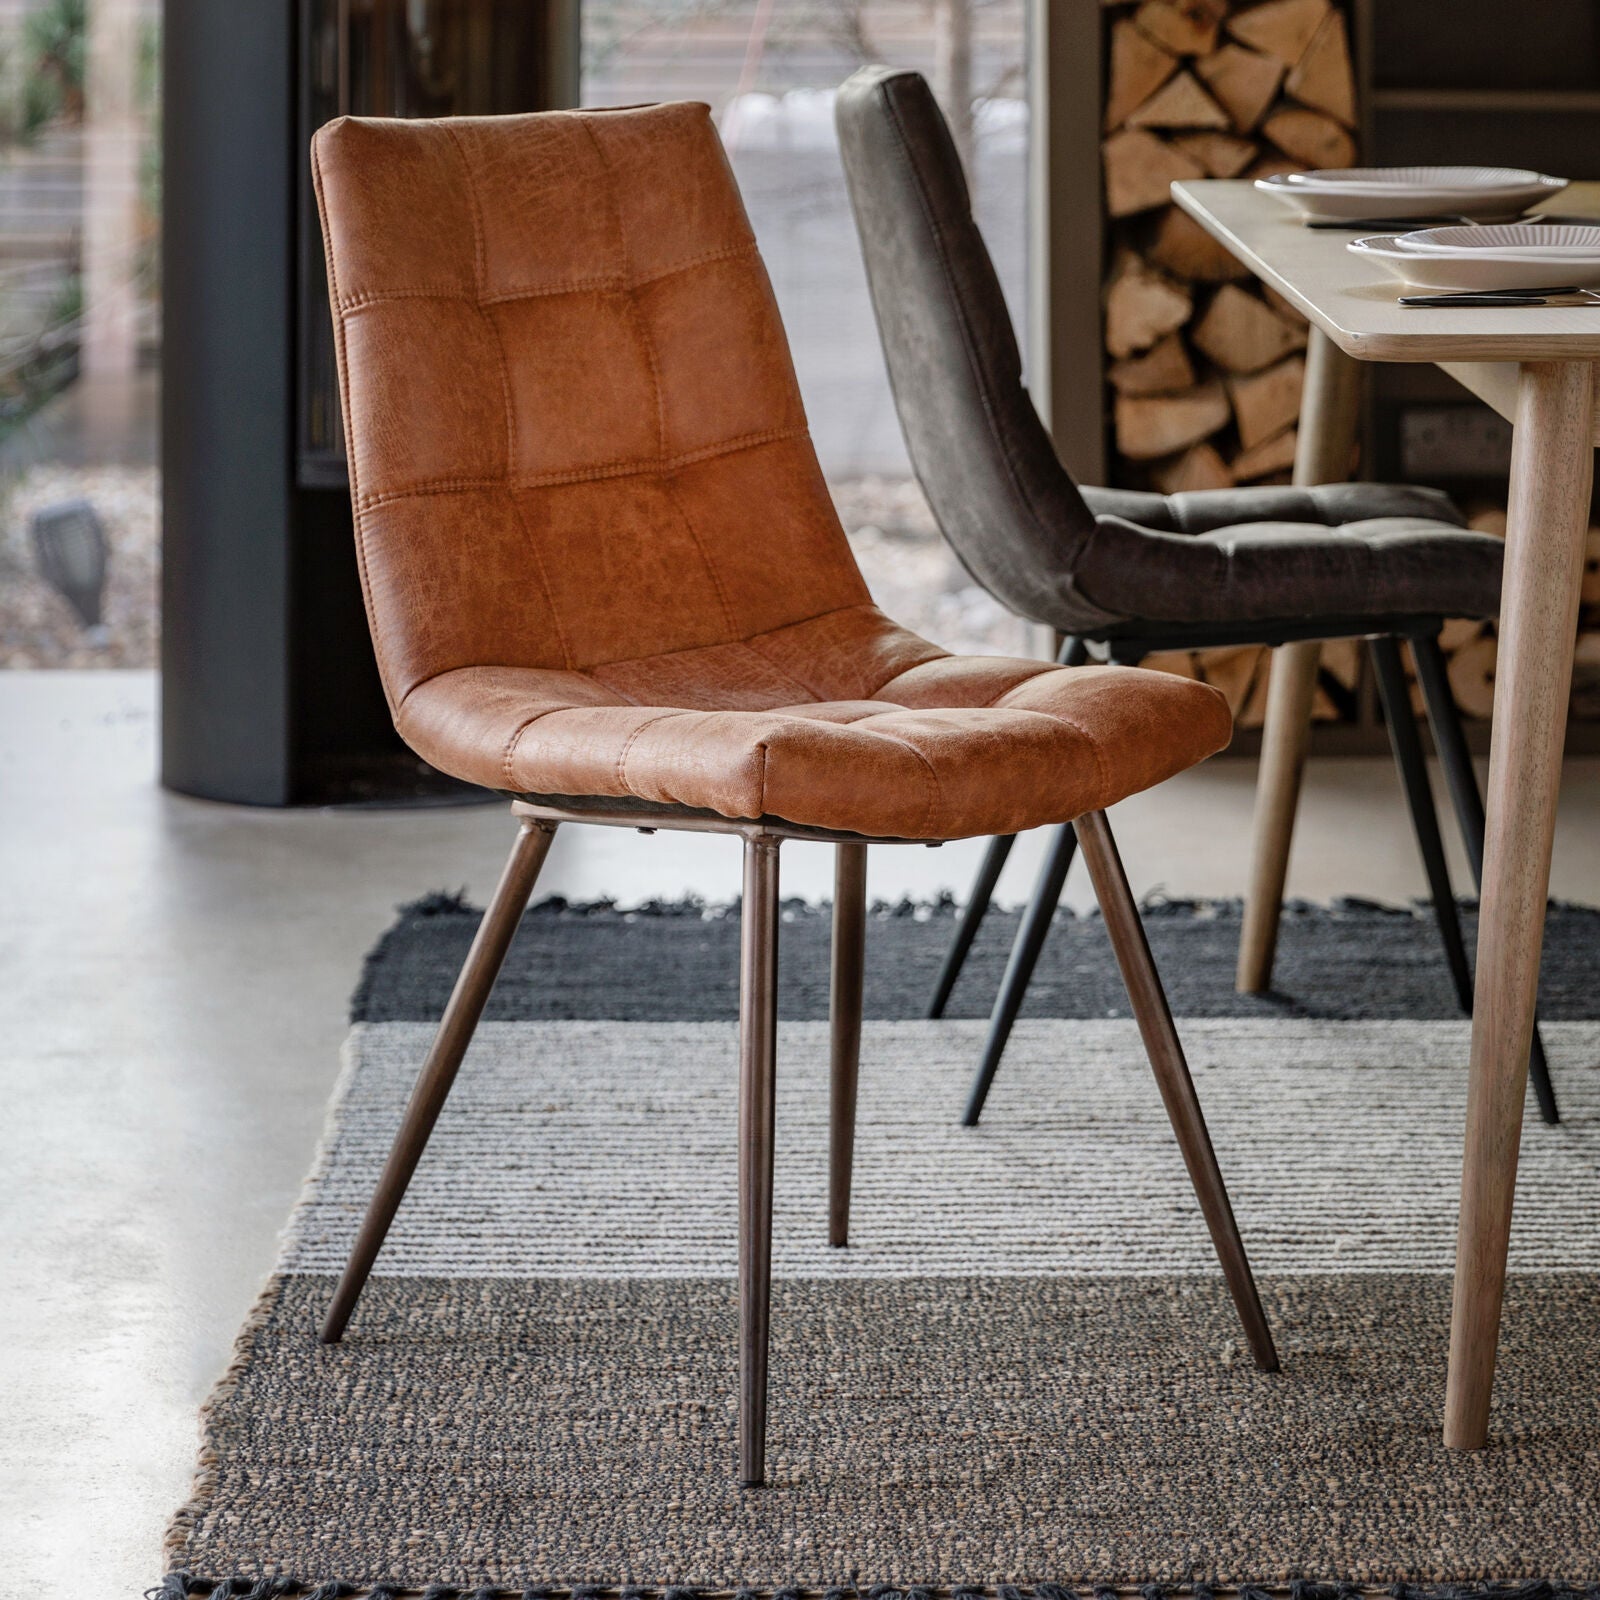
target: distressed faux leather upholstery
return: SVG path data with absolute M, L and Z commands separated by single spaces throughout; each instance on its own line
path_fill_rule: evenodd
M 312 150 L 337 336 L 361 572 L 378 661 L 399 732 L 426 760 L 467 781 L 518 794 L 648 801 L 885 837 L 947 838 L 1016 830 L 1096 810 L 1199 761 L 1228 742 L 1230 718 L 1215 690 L 1156 673 L 952 656 L 890 622 L 870 603 L 815 461 L 779 318 L 739 196 L 705 106 L 666 107 L 446 121 L 337 120 L 318 132 Z
M 877 67 L 856 72 L 840 90 L 835 107 L 841 150 L 898 411 L 913 463 L 945 536 L 975 579 L 1012 610 L 1064 632 L 1094 637 L 1156 624 L 1236 623 L 1244 633 L 1261 624 L 1327 617 L 1381 620 L 1405 615 L 1493 616 L 1498 610 L 1503 545 L 1494 536 L 1467 531 L 1448 498 L 1434 490 L 1356 483 L 1308 490 L 1248 487 L 1171 496 L 1077 487 L 1063 468 L 1022 382 L 1021 359 L 1003 295 L 972 213 L 963 168 L 927 83 L 915 72 Z

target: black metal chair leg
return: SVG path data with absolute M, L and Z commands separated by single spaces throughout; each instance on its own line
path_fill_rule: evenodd
M 1472 977 L 1445 857 L 1421 740 L 1412 711 L 1398 641 L 1392 636 L 1376 636 L 1368 641 L 1393 754 L 1407 802 L 1429 886 L 1441 939 L 1461 1009 L 1470 1016 L 1473 1005 Z
M 836 861 L 830 973 L 830 1109 L 828 1229 L 830 1247 L 846 1247 L 848 1237 L 863 1009 L 867 854 L 866 843 L 840 843 L 835 847 Z
M 1483 800 L 1457 708 L 1449 686 L 1447 666 L 1436 636 L 1413 636 L 1410 641 L 1434 739 L 1475 882 L 1481 887 L 1485 824 Z M 1553 1126 L 1560 1122 L 1559 1110 L 1538 1023 L 1536 1018 L 1531 1042 L 1529 1070 L 1542 1120 Z
M 929 1019 L 937 1019 L 943 1016 L 951 993 L 986 913 L 1002 870 L 1015 842 L 1016 835 L 1002 835 L 991 838 L 963 911 L 955 934 L 945 956 L 927 1011 Z
M 1015 835 L 992 838 L 974 881 L 972 889 L 937 979 L 927 1013 L 930 1020 L 943 1017 L 950 996 L 986 913 L 1002 870 L 1015 842 Z M 1087 660 L 1087 646 L 1077 636 L 1066 636 L 1057 655 L 1058 665 L 1079 666 Z
M 1279 1361 L 1167 1000 L 1104 812 L 1092 812 L 1077 820 L 1084 855 L 1139 1029 L 1185 1163 L 1257 1367 L 1264 1372 L 1279 1371 Z
M 965 1126 L 976 1126 L 1051 924 L 1078 841 L 1071 823 L 1057 827 L 1013 945 L 991 1017 L 981 1059 L 971 1086 L 962 1121 Z

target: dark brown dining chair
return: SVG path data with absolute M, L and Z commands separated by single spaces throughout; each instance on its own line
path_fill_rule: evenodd
M 1498 611 L 1503 544 L 1491 535 L 1469 531 L 1445 494 L 1427 488 L 1362 483 L 1225 489 L 1171 495 L 1078 486 L 1064 469 L 1023 383 L 1019 350 L 1001 288 L 973 215 L 962 165 L 942 114 L 925 80 L 913 71 L 872 66 L 853 75 L 838 92 L 836 118 L 847 182 L 899 417 L 914 467 L 946 540 L 975 580 L 1012 612 L 1055 629 L 1064 640 L 1060 661 L 1138 662 L 1159 651 L 1352 637 L 1367 639 L 1391 744 L 1412 820 L 1456 997 L 1465 1014 L 1473 1009 L 1472 977 L 1400 651 L 1408 641 L 1474 878 L 1482 876 L 1484 807 L 1437 638 L 1446 617 L 1493 618 Z M 1071 825 L 1058 825 L 1017 933 L 963 1115 L 969 1126 L 978 1120 L 1049 930 L 1078 841 Z M 942 1015 L 993 894 L 1014 838 L 998 835 L 986 853 L 934 989 L 928 1015 Z M 1535 1026 L 1529 1069 L 1544 1121 L 1559 1120 L 1540 1032 Z
M 779 846 L 791 838 L 835 843 L 829 1240 L 846 1244 L 859 1051 L 867 844 L 936 842 L 1075 819 L 1162 1096 L 1257 1364 L 1271 1370 L 1277 1359 L 1181 1049 L 1103 812 L 1108 805 L 1203 760 L 1229 740 L 1230 717 L 1214 689 L 1116 665 L 1067 671 L 1034 661 L 952 656 L 892 623 L 871 604 L 812 452 L 781 322 L 723 149 L 704 105 L 681 105 L 436 122 L 339 119 L 316 134 L 312 154 L 335 325 L 359 563 L 375 651 L 397 728 L 413 749 L 442 770 L 511 798 L 516 839 L 419 1078 L 321 1333 L 340 1340 L 450 1087 L 557 828 L 563 823 L 737 834 L 744 842 L 739 1049 L 739 1482 L 763 1482 L 772 1211 Z

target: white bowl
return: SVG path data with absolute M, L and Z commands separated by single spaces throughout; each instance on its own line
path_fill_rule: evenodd
M 1349 241 L 1348 250 L 1414 288 L 1441 291 L 1491 291 L 1546 288 L 1557 286 L 1591 287 L 1600 284 L 1600 254 L 1583 259 L 1518 256 L 1469 251 L 1449 256 L 1400 248 L 1396 236 L 1377 235 Z
M 1276 175 L 1255 180 L 1255 187 L 1297 210 L 1305 221 L 1335 222 L 1430 216 L 1466 216 L 1491 222 L 1516 219 L 1536 203 L 1562 191 L 1567 180 L 1517 172 L 1515 182 L 1424 186 L 1411 183 L 1313 182 L 1314 173 Z M 1430 169 L 1398 169 L 1406 172 Z M 1451 172 L 1463 169 L 1431 169 Z M 1507 169 L 1475 169 L 1487 172 Z
M 1429 254 L 1453 254 L 1470 253 L 1476 256 L 1508 255 L 1552 259 L 1583 259 L 1600 256 L 1600 226 L 1526 223 L 1494 226 L 1458 226 L 1433 228 L 1398 235 L 1395 243 L 1401 248 Z

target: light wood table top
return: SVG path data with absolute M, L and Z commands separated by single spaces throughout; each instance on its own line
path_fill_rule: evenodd
M 1592 306 L 1507 308 L 1408 308 L 1397 304 L 1403 286 L 1345 248 L 1350 240 L 1364 236 L 1358 231 L 1307 228 L 1287 207 L 1246 180 L 1193 180 L 1173 184 L 1174 201 L 1268 285 L 1284 296 L 1350 356 L 1363 360 L 1452 363 L 1600 359 L 1600 301 Z M 1594 215 L 1600 223 L 1600 184 L 1575 184 L 1547 204 L 1553 215 Z M 1376 226 L 1368 234 L 1390 231 Z

